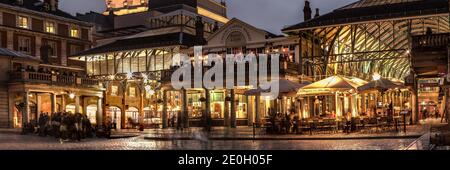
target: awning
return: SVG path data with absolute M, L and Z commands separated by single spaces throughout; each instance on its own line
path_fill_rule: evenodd
M 297 91 L 301 88 L 309 84 L 308 82 L 300 84 L 286 79 L 280 79 L 278 83 L 279 83 L 279 92 L 281 95 L 288 96 L 295 96 Z M 244 95 L 251 96 L 257 96 L 262 94 L 260 93 L 267 93 L 271 91 L 268 89 L 262 89 L 258 87 L 257 89 L 251 89 L 244 92 Z
M 375 80 L 368 83 L 362 86 L 358 87 L 358 91 L 367 91 L 376 90 L 380 91 L 392 89 L 398 88 L 402 88 L 405 87 L 397 82 L 392 81 L 385 78 L 380 78 L 379 80 Z
M 335 92 L 343 92 L 350 91 L 354 90 L 356 92 L 357 88 L 367 83 L 363 80 L 357 78 L 353 78 L 341 76 L 334 76 L 321 80 L 309 85 L 302 88 L 298 91 L 298 94 L 303 95 L 324 94 L 329 94 Z

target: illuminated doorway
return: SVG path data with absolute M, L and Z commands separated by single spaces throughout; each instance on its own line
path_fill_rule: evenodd
M 97 124 L 96 118 L 97 110 L 97 106 L 93 104 L 94 105 L 88 105 L 87 108 L 87 112 L 86 114 L 88 118 L 89 119 L 91 124 Z
M 139 111 L 138 109 L 134 107 L 130 107 L 127 111 L 126 109 L 125 115 L 126 121 L 126 128 L 132 128 L 136 127 L 139 123 Z
M 121 129 L 121 109 L 117 107 L 113 106 L 112 106 L 107 109 L 107 120 L 111 122 L 113 127 L 113 129 Z

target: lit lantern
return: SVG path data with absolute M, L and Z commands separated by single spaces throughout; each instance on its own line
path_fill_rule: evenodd
M 69 96 L 70 99 L 74 99 L 75 98 L 75 94 L 74 93 L 70 93 Z
M 381 79 L 381 75 L 377 73 L 374 73 L 374 75 L 372 77 L 374 81 L 377 81 Z

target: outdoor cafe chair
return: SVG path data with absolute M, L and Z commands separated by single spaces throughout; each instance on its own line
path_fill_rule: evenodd
M 324 129 L 325 129 L 331 133 L 333 133 L 337 132 L 338 127 L 335 119 L 325 119 L 324 122 Z
M 300 121 L 299 128 L 301 132 L 301 133 L 308 132 L 311 134 L 312 134 L 311 124 L 308 119 L 303 119 Z
M 378 124 L 380 128 L 380 129 L 385 130 L 383 129 L 387 129 L 389 128 L 388 125 L 388 117 L 384 116 L 380 117 L 379 116 L 378 123 Z
M 378 122 L 378 118 L 369 118 L 368 122 L 364 125 L 365 127 L 369 129 L 369 132 L 373 132 L 372 131 L 375 127 L 376 132 L 378 132 L 379 125 Z
M 312 127 L 313 131 L 317 133 L 320 132 L 323 127 L 323 121 L 322 121 L 318 119 L 313 119 Z
M 362 123 L 361 118 L 353 118 L 353 123 L 356 129 L 355 128 L 356 131 L 361 130 L 364 126 L 363 121 Z
M 346 118 L 342 118 L 341 121 L 341 127 L 344 133 L 346 129 L 350 130 L 348 132 L 350 131 L 351 125 L 352 124 L 348 124 L 348 120 Z

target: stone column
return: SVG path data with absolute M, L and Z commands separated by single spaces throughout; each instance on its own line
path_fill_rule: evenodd
M 167 92 L 165 89 L 163 92 L 163 106 L 162 110 L 163 108 L 162 115 L 162 128 L 167 128 L 168 126 L 168 119 L 167 104 L 168 100 L 167 102 Z
M 203 117 L 205 118 L 204 122 L 205 120 L 205 127 L 206 127 L 210 128 L 212 124 L 210 123 L 213 123 L 209 120 L 211 120 L 211 105 L 210 90 L 205 88 L 205 100 L 206 98 L 205 105 L 205 111 Z
M 66 66 L 67 66 L 67 51 L 71 49 L 67 49 L 67 40 L 61 40 L 61 65 Z
M 236 117 L 236 111 L 235 92 L 233 88 L 231 91 L 231 100 L 230 104 L 231 106 L 230 113 L 231 111 L 230 120 L 231 118 L 230 123 L 230 124 L 232 128 L 236 128 L 237 124 Z
M 7 44 L 7 49 L 12 50 L 14 50 L 14 31 L 7 31 L 6 34 L 7 34 L 6 37 L 7 41 L 6 46 Z
M 103 98 L 99 97 L 98 96 L 97 103 L 97 110 L 96 117 L 97 125 L 102 125 L 103 123 Z
M 55 93 L 51 93 L 50 95 L 51 101 L 51 113 L 52 111 L 51 115 L 52 114 L 57 112 L 56 106 L 57 108 L 56 99 L 57 101 L 56 96 L 56 94 Z
M 40 51 L 42 44 L 42 38 L 40 36 L 36 36 L 35 39 L 35 50 L 36 48 L 35 52 L 35 56 L 39 57 L 41 60 L 41 49 Z
M 257 95 L 256 94 L 255 99 L 255 123 L 257 123 L 257 126 L 260 127 L 261 120 L 260 116 L 261 118 L 260 105 L 260 99 L 261 97 Z
M 80 102 L 80 97 L 81 96 L 77 95 L 75 97 L 75 113 L 80 113 L 80 108 L 79 110 Z
M 226 127 L 230 127 L 230 101 L 225 100 L 225 104 L 224 108 L 225 106 L 224 113 L 224 126 Z M 228 97 L 228 90 L 225 90 L 225 96 Z
M 82 102 L 82 111 L 84 115 L 87 115 L 87 110 L 88 102 L 88 98 L 84 97 L 81 98 Z
M 412 93 L 411 110 L 412 108 L 412 123 L 415 124 L 419 122 L 419 106 L 418 93 L 417 89 L 414 89 Z
M 41 105 L 42 101 L 41 103 L 42 99 L 42 96 L 40 94 L 36 93 L 36 107 L 37 105 L 36 113 L 37 111 L 36 116 L 36 120 L 40 120 L 39 119 L 42 109 L 42 103 Z
M 22 113 L 22 124 L 29 123 L 29 117 L 30 113 L 28 112 L 30 112 L 29 107 L 29 92 L 26 92 L 23 94 L 24 100 L 23 99 L 24 105 Z
M 182 111 L 181 118 L 184 128 L 189 128 L 189 119 L 188 110 L 187 103 L 188 105 L 187 97 L 187 93 L 186 89 L 182 89 L 181 91 L 182 95 Z
M 61 111 L 64 112 L 66 111 L 66 95 L 62 94 L 61 97 L 61 108 L 62 106 Z
M 249 96 L 245 96 L 246 100 L 246 104 L 247 108 L 246 107 L 247 115 L 248 126 L 252 126 L 255 121 L 254 116 L 253 110 L 254 100 L 249 101 L 251 100 L 249 99 L 253 98 Z

